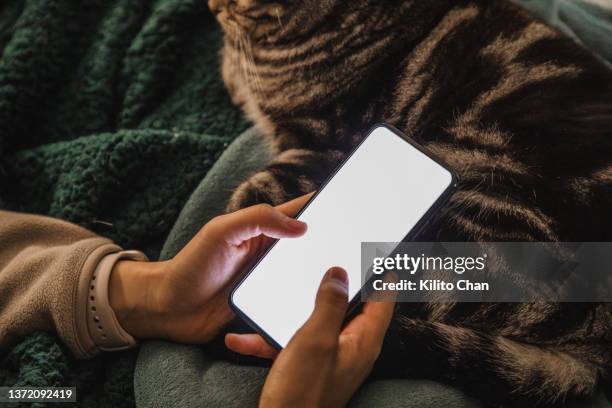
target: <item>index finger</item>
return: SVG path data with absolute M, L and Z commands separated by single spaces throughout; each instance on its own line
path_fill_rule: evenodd
M 307 194 L 303 195 L 285 203 L 279 205 L 274 208 L 276 208 L 287 216 L 294 217 L 303 207 L 314 194 L 316 192 L 312 192 Z

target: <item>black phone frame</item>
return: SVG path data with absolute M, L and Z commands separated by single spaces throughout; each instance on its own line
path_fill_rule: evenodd
M 443 160 L 433 153 L 429 151 L 423 146 L 417 143 L 393 126 L 386 123 L 377 123 L 371 127 L 366 135 L 328 177 L 319 188 L 296 215 L 296 219 L 302 214 L 353 155 L 358 150 L 368 137 L 372 135 L 377 128 L 384 127 L 400 138 L 411 145 L 437 163 L 451 174 L 451 180 L 450 184 L 407 234 L 402 240 L 402 242 L 413 240 L 428 224 L 457 188 L 459 183 L 459 178 L 456 172 L 446 164 Z M 231 310 L 276 349 L 280 351 L 283 347 L 279 344 L 270 336 L 256 323 L 245 314 L 233 301 L 233 297 L 235 292 L 254 270 L 261 261 L 272 249 L 279 240 L 275 240 L 257 260 L 251 264 L 243 275 L 234 285 L 228 297 L 228 302 Z M 361 305 L 360 299 L 362 290 L 360 289 L 350 301 L 345 323 L 349 321 Z

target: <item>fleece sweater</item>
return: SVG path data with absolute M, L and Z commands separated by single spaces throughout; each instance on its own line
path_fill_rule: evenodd
M 227 145 L 249 125 L 241 111 L 232 104 L 221 79 L 219 52 L 222 41 L 221 31 L 204 0 L 156 0 L 152 1 L 110 0 L 73 1 L 69 0 L 2 0 L 0 4 L 0 209 L 45 215 L 72 222 L 109 239 L 123 248 L 139 248 L 151 259 L 157 259 L 168 234 L 188 198 Z M 89 360 L 73 359 L 74 354 L 54 332 L 36 331 L 0 353 L 0 384 L 19 386 L 73 385 L 78 387 L 81 406 L 96 407 L 133 408 L 133 372 L 137 354 L 135 350 L 102 354 Z
M 122 249 L 109 240 L 68 222 L 41 216 L 4 211 L 0 211 L 0 350 L 5 350 L 27 335 L 37 331 L 56 332 L 70 350 L 79 358 L 93 357 L 99 350 L 88 328 L 87 299 L 92 276 L 102 259 Z

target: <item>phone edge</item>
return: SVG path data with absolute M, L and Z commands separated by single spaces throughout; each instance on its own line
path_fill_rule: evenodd
M 383 122 L 379 122 L 370 127 L 366 135 L 352 150 L 347 156 L 330 174 L 316 191 L 311 198 L 307 201 L 294 218 L 298 218 L 308 207 L 318 195 L 335 176 L 361 146 L 374 132 L 377 128 L 384 127 L 434 161 L 450 173 L 451 177 L 451 181 L 444 191 L 407 234 L 402 240 L 402 242 L 413 239 L 420 233 L 432 218 L 432 214 L 443 206 L 450 197 L 459 184 L 459 178 L 455 170 L 451 168 L 441 158 L 414 141 L 408 136 L 393 126 Z M 233 298 L 236 291 L 257 266 L 276 244 L 279 240 L 275 240 L 259 258 L 255 261 L 233 286 L 228 297 L 228 303 L 231 310 L 276 349 L 279 351 L 284 348 L 271 337 L 251 319 L 234 303 Z M 345 319 L 345 323 L 350 320 L 361 304 L 361 288 L 356 295 L 349 302 L 347 316 Z

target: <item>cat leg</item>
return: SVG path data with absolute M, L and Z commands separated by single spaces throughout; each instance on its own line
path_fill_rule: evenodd
M 256 173 L 238 187 L 230 199 L 227 208 L 227 212 L 232 212 L 238 209 L 261 203 L 267 203 L 273 205 L 277 205 L 299 196 L 316 190 L 338 164 L 342 161 L 344 154 L 338 150 L 316 151 L 305 149 L 290 149 L 283 152 L 265 169 Z
M 472 329 L 397 315 L 393 320 L 384 344 L 382 353 L 375 367 L 375 375 L 408 377 L 412 376 L 423 377 L 455 383 L 481 400 L 496 404 L 521 401 L 531 405 L 561 402 L 572 398 L 591 396 L 604 379 L 605 368 L 595 364 L 583 357 L 595 353 L 607 353 L 610 359 L 609 344 L 572 345 L 565 348 L 563 344 L 536 345 L 522 343 L 502 336 L 485 333 Z

